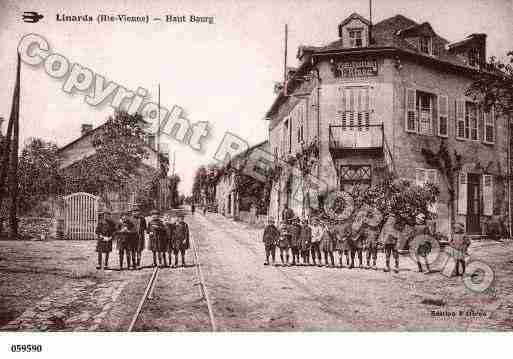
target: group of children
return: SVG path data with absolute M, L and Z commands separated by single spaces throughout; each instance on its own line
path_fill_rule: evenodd
M 167 215 L 162 219 L 159 212 L 155 210 L 151 212 L 151 219 L 147 222 L 137 209 L 129 213 L 122 214 L 118 225 L 110 219 L 110 212 L 106 211 L 100 214 L 99 222 L 96 229 L 97 239 L 98 264 L 97 269 L 102 269 L 102 255 L 104 260 L 104 269 L 108 269 L 109 255 L 112 250 L 112 242 L 116 240 L 119 257 L 119 269 L 124 270 L 124 260 L 126 256 L 127 269 L 141 269 L 141 256 L 145 246 L 146 233 L 149 238 L 149 248 L 152 252 L 153 258 L 153 266 L 168 267 L 166 266 L 177 267 L 180 255 L 182 266 L 185 266 L 185 255 L 190 246 L 188 225 L 184 220 L 184 214 L 179 214 L 177 220 Z M 174 265 L 171 263 L 174 255 Z
M 265 260 L 264 265 L 269 265 L 271 259 L 273 266 L 276 262 L 276 248 L 279 249 L 281 265 L 285 266 L 304 265 L 335 267 L 335 253 L 338 253 L 338 267 L 344 267 L 344 256 L 346 268 L 353 269 L 358 258 L 358 268 L 377 269 L 376 263 L 379 247 L 383 247 L 385 255 L 385 272 L 391 272 L 390 261 L 392 256 L 394 260 L 394 272 L 399 272 L 399 248 L 405 244 L 402 232 L 405 226 L 395 221 L 391 221 L 391 230 L 385 230 L 381 231 L 380 226 L 374 227 L 364 222 L 358 229 L 354 228 L 353 223 L 349 222 L 343 224 L 315 218 L 301 220 L 284 211 L 279 229 L 275 224 L 273 218 L 269 219 L 263 233 L 263 241 L 265 248 Z M 432 233 L 423 216 L 418 216 L 416 225 L 407 235 L 407 243 L 415 246 L 414 252 L 419 272 L 431 273 L 427 257 L 431 250 Z M 463 227 L 458 222 L 455 226 L 450 246 L 453 250 L 456 263 L 456 275 L 462 275 L 465 271 L 465 257 L 470 241 L 463 233 Z M 421 239 L 416 243 L 412 243 L 415 238 Z

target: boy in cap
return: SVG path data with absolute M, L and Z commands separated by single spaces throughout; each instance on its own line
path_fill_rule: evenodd
M 398 245 L 402 236 L 402 232 L 401 232 L 404 228 L 404 224 L 400 223 L 394 216 L 391 216 L 389 224 L 391 226 L 386 230 L 384 232 L 384 246 L 386 262 L 386 268 L 383 270 L 386 272 L 390 272 L 390 259 L 391 255 L 393 256 L 395 261 L 395 265 L 394 272 L 397 273 L 399 272 L 399 260 Z
M 456 268 L 455 275 L 457 276 L 461 275 L 462 277 L 465 273 L 465 257 L 467 254 L 467 250 L 471 243 L 470 238 L 464 234 L 464 226 L 460 223 L 456 223 L 454 226 L 452 238 L 449 243 L 449 244 L 452 249 L 452 255 L 456 262 Z M 461 265 L 461 273 L 459 269 Z
M 144 250 L 145 234 L 147 227 L 146 221 L 144 217 L 140 213 L 138 209 L 133 210 L 133 216 L 136 234 L 137 238 L 136 255 L 136 262 L 137 268 L 141 269 L 141 261 L 142 251 Z
M 104 269 L 109 269 L 108 265 L 109 255 L 112 250 L 112 237 L 115 231 L 115 226 L 114 222 L 110 218 L 110 212 L 106 211 L 99 214 L 99 220 L 95 232 L 97 236 L 97 241 L 96 250 L 98 254 L 98 264 L 96 269 L 101 269 L 102 261 L 102 253 L 105 254 L 104 265 Z
M 280 239 L 279 237 L 278 245 L 280 249 L 280 256 L 281 262 L 284 266 L 288 265 L 289 260 L 289 256 L 290 238 L 291 237 L 290 228 L 288 224 L 284 221 L 282 221 L 280 228 Z
M 174 238 L 176 225 L 176 221 L 175 218 L 167 217 L 165 222 L 167 239 L 168 244 L 167 247 L 169 262 L 169 266 L 173 268 L 172 260 L 172 256 L 174 248 Z
M 186 250 L 190 248 L 190 237 L 188 224 L 184 220 L 184 216 L 182 213 L 178 215 L 178 221 L 174 228 L 173 234 L 173 238 L 172 238 L 174 242 L 173 246 L 173 250 L 175 257 L 175 267 L 179 266 L 178 265 L 178 255 L 180 252 L 182 266 L 184 267 L 186 266 L 185 262 L 185 258 Z
M 299 223 L 299 218 L 296 217 L 291 220 L 290 227 L 290 245 L 292 256 L 292 263 L 291 265 L 295 266 L 297 262 L 298 265 L 300 261 L 299 257 L 300 247 L 300 240 L 299 236 L 300 236 L 301 227 Z
M 312 230 L 308 222 L 308 219 L 304 218 L 302 221 L 300 229 L 300 246 L 301 254 L 303 265 L 309 265 L 310 252 L 310 248 L 312 237 Z
M 274 219 L 269 217 L 268 223 L 264 230 L 263 235 L 262 242 L 264 243 L 266 259 L 263 265 L 269 265 L 269 257 L 271 257 L 273 265 L 275 264 L 275 259 L 276 245 L 279 241 L 280 233 L 276 227 L 274 223 Z
M 322 235 L 322 231 L 323 231 L 322 227 L 320 224 L 318 219 L 313 219 L 312 229 L 311 252 L 312 259 L 313 263 L 313 265 L 322 266 L 321 261 L 320 243 Z
M 161 266 L 163 265 L 161 248 L 162 243 L 165 239 L 166 234 L 164 225 L 160 217 L 160 213 L 156 210 L 151 210 L 151 218 L 148 224 L 148 231 L 150 238 L 150 249 L 153 255 L 153 266 L 156 267 L 157 265 L 157 256 L 158 258 L 158 265 Z
M 123 270 L 123 264 L 125 253 L 126 255 L 127 265 L 127 269 L 130 269 L 131 265 L 135 270 L 134 248 L 134 242 L 135 234 L 133 231 L 134 227 L 133 223 L 129 219 L 127 213 L 123 213 L 121 216 L 119 225 L 118 226 L 118 230 L 116 233 L 118 250 L 119 256 L 119 260 L 120 270 Z

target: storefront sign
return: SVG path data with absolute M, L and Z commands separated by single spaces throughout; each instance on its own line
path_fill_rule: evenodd
M 378 72 L 378 66 L 376 60 L 360 60 L 356 61 L 347 61 L 335 63 L 333 67 L 334 76 L 337 77 L 349 78 L 366 77 L 377 76 Z

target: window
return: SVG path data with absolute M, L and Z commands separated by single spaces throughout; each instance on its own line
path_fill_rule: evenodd
M 484 142 L 489 144 L 493 144 L 495 141 L 495 116 L 494 109 L 490 107 L 489 111 L 485 112 L 484 113 Z
M 281 147 L 281 155 L 284 156 L 287 152 L 287 150 L 289 146 L 288 142 L 289 134 L 288 136 L 289 122 L 289 116 L 287 116 L 284 121 L 283 123 L 282 132 Z
M 420 37 L 420 50 L 422 53 L 429 54 L 431 53 L 431 38 L 427 36 L 424 36 Z
M 477 49 L 473 48 L 471 48 L 468 52 L 468 62 L 469 66 L 476 67 L 480 66 L 479 65 L 479 53 Z
M 431 134 L 432 112 L 432 96 L 429 94 L 423 92 L 417 91 L 417 110 L 419 122 L 418 134 L 429 135 Z
M 456 114 L 456 137 L 459 139 L 468 139 L 469 135 L 468 128 L 466 125 L 465 116 L 465 106 L 464 101 L 460 100 L 456 100 L 455 110 Z
M 424 92 L 411 89 L 406 89 L 406 100 L 405 98 L 406 106 L 405 127 L 407 132 L 411 132 L 426 135 L 432 135 L 432 129 L 433 105 L 435 97 L 434 95 Z
M 363 86 L 359 87 L 338 87 L 338 93 L 339 99 L 337 112 L 337 116 L 343 130 L 356 130 L 360 131 L 365 130 L 369 130 L 370 122 L 370 94 L 369 87 Z
M 479 140 L 478 133 L 478 107 L 475 103 L 466 101 L 465 106 L 465 138 L 475 141 Z
M 349 34 L 349 41 L 350 47 L 362 47 L 363 45 L 362 37 L 363 29 L 350 29 L 348 30 Z
M 448 100 L 447 96 L 442 95 L 438 97 L 438 136 L 443 137 L 448 137 Z

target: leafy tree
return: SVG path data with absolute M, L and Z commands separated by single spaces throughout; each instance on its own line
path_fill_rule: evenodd
M 93 135 L 92 144 L 95 150 L 94 154 L 75 163 L 65 170 L 67 192 L 83 191 L 94 193 L 99 193 L 105 189 L 117 189 L 122 188 L 139 168 L 143 160 L 148 158 L 148 149 L 144 142 L 145 133 L 142 127 L 144 120 L 140 114 L 131 115 L 122 111 L 117 111 L 114 116 L 109 117 L 106 123 Z M 161 173 L 167 170 L 161 167 Z
M 59 172 L 60 160 L 58 153 L 58 146 L 52 142 L 48 142 L 38 138 L 31 138 L 21 152 L 19 159 L 18 173 L 19 185 L 19 192 L 18 196 L 19 200 L 18 206 L 21 213 L 25 213 L 39 203 L 45 200 L 50 196 L 59 192 L 62 186 L 63 178 Z
M 490 61 L 483 70 L 478 72 L 472 84 L 467 90 L 467 95 L 471 96 L 480 101 L 484 105 L 485 109 L 489 109 L 493 104 L 497 112 L 511 118 L 513 115 L 513 51 L 507 52 L 507 58 L 509 58 L 509 63 L 504 63 L 492 56 Z

